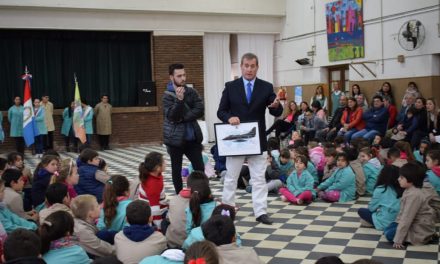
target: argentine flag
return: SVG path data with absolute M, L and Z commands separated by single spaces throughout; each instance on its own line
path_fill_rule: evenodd
M 30 80 L 32 76 L 28 71 L 26 66 L 25 70 L 25 74 L 21 77 L 25 81 L 24 90 L 24 100 L 23 123 L 23 136 L 27 147 L 34 144 L 35 138 L 39 133 L 35 125 L 33 107 L 32 102 L 31 89 Z

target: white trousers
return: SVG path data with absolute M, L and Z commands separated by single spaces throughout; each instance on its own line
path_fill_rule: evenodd
M 227 170 L 224 182 L 223 195 L 222 202 L 235 207 L 235 196 L 237 187 L 237 183 L 240 172 L 245 159 L 247 158 L 251 178 L 250 183 L 252 186 L 252 199 L 255 218 L 267 213 L 266 212 L 267 206 L 267 197 L 268 191 L 265 178 L 265 172 L 267 164 L 267 153 L 264 151 L 262 155 L 248 156 L 227 157 L 226 162 L 226 166 Z

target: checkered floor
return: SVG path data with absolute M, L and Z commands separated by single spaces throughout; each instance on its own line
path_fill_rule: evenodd
M 321 202 L 315 202 L 307 206 L 296 206 L 282 202 L 278 196 L 268 196 L 268 212 L 275 223 L 271 226 L 257 224 L 252 212 L 252 206 L 251 195 L 242 190 L 237 190 L 237 203 L 240 207 L 237 216 L 236 226 L 245 246 L 254 248 L 262 260 L 267 263 L 287 263 L 291 264 L 300 263 L 313 263 L 321 257 L 329 255 L 338 255 L 344 262 L 349 263 L 362 258 L 371 258 L 387 264 L 415 264 L 419 263 L 428 264 L 440 263 L 439 245 L 429 245 L 416 247 L 410 246 L 405 250 L 399 250 L 393 249 L 380 232 L 370 228 L 361 228 L 356 209 L 367 206 L 369 198 L 364 197 L 355 202 L 330 204 Z M 173 186 L 171 181 L 170 164 L 165 148 L 161 146 L 141 146 L 115 149 L 98 153 L 109 163 L 109 173 L 114 174 L 121 174 L 131 178 L 138 176 L 137 169 L 139 164 L 148 152 L 157 151 L 165 154 L 167 165 L 165 189 L 168 195 L 173 195 Z M 211 181 L 211 187 L 215 197 L 221 198 L 222 186 L 219 181 Z M 27 155 L 26 162 L 33 168 L 36 164 L 37 160 Z M 61 153 L 63 158 L 68 157 L 76 158 L 77 154 L 69 153 Z M 188 160 L 184 160 L 184 165 L 188 164 Z

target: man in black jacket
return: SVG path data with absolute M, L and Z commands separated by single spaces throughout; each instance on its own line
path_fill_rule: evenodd
M 263 155 L 227 157 L 226 164 L 227 172 L 225 177 L 222 202 L 230 205 L 235 206 L 235 194 L 237 186 L 237 180 L 242 166 L 245 159 L 248 161 L 251 178 L 250 182 L 252 186 L 252 196 L 254 212 L 258 222 L 265 224 L 273 224 L 266 213 L 267 205 L 267 195 L 268 191 L 265 179 L 267 142 L 265 134 L 266 129 L 265 122 L 265 116 L 266 108 L 269 108 L 271 114 L 275 116 L 281 116 L 283 109 L 273 90 L 272 84 L 263 80 L 256 78 L 258 67 L 258 59 L 256 55 L 251 53 L 247 53 L 242 56 L 241 65 L 242 77 L 236 80 L 226 83 L 218 109 L 217 115 L 224 123 L 228 123 L 232 125 L 238 125 L 242 122 L 258 121 L 259 127 L 260 144 Z
M 347 98 L 345 95 L 341 95 L 340 99 L 339 100 L 339 107 L 335 112 L 330 123 L 329 122 L 328 127 L 316 133 L 316 138 L 317 138 L 322 142 L 326 141 L 331 142 L 333 142 L 337 135 L 337 134 L 342 127 L 341 119 L 343 114 L 344 109 L 347 107 Z
M 165 144 L 171 160 L 173 184 L 177 195 L 182 189 L 182 180 L 181 175 L 183 154 L 185 154 L 192 164 L 194 170 L 204 171 L 204 165 L 202 155 L 202 144 L 203 136 L 200 128 L 196 120 L 204 115 L 204 106 L 202 101 L 196 90 L 185 85 L 186 79 L 186 75 L 184 65 L 180 64 L 173 64 L 169 66 L 169 73 L 170 79 L 163 97 L 164 119 L 163 135 Z

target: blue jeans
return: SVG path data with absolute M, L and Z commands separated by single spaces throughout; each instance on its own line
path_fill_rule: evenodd
M 370 130 L 364 129 L 357 132 L 352 135 L 352 139 L 359 138 L 357 137 L 362 137 L 370 142 L 372 142 L 375 136 L 380 134 L 379 131 L 375 130 Z
M 392 222 L 386 229 L 385 227 L 384 234 L 386 238 L 389 242 L 393 242 L 397 229 L 398 223 L 394 222 Z
M 352 137 L 352 135 L 356 133 L 357 132 L 359 131 L 355 128 L 352 128 L 346 132 L 345 133 L 340 131 L 339 133 L 338 131 L 338 136 L 344 136 L 344 142 L 346 143 L 350 143 L 350 141 Z
M 372 217 L 372 212 L 367 208 L 359 208 L 358 210 L 358 214 L 360 217 L 361 218 L 374 226 L 373 220 Z

